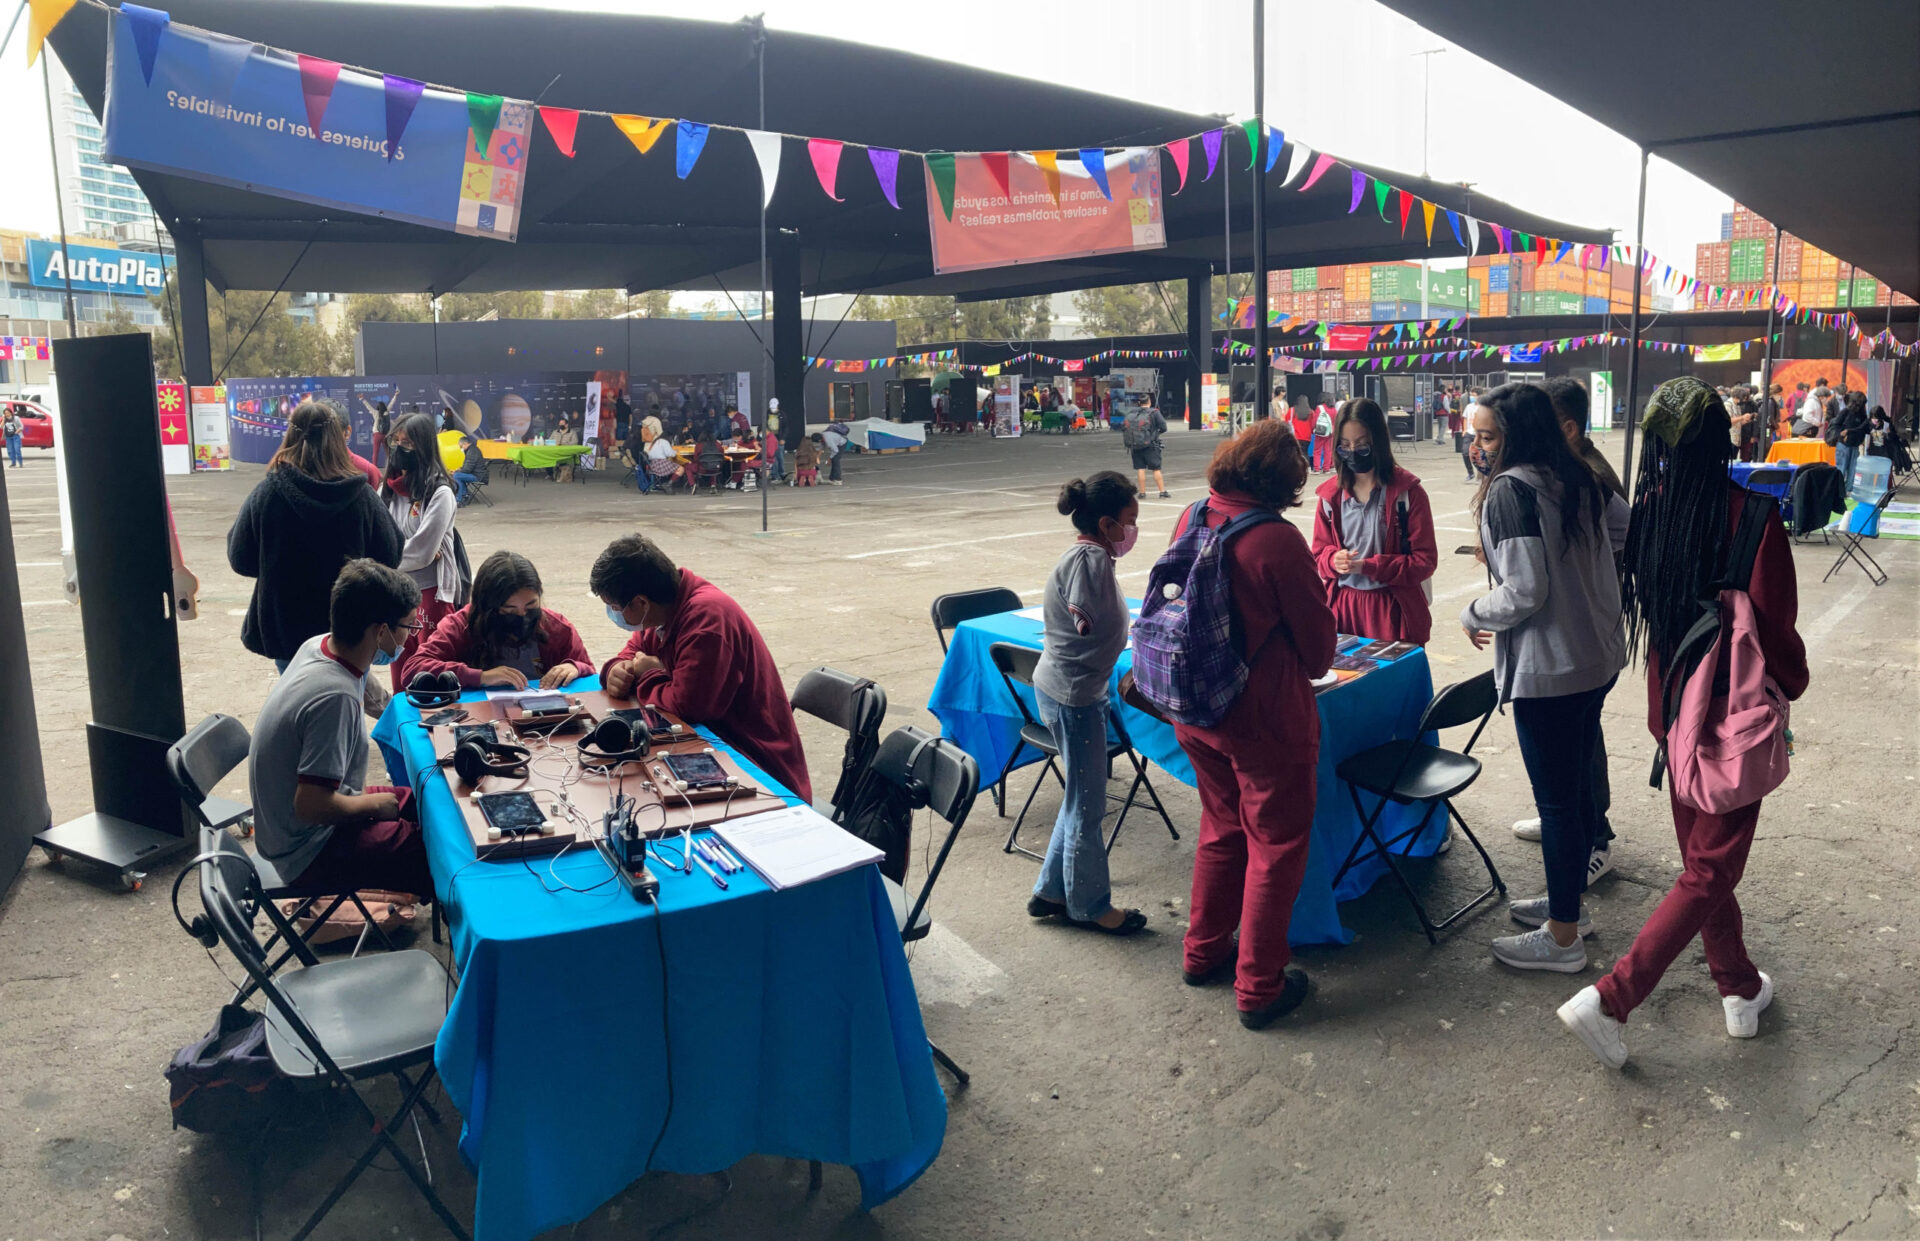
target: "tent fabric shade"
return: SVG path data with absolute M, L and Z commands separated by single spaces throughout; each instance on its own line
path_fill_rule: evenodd
M 165 222 L 183 222 L 201 237 L 210 280 L 219 288 L 270 289 L 280 284 L 334 292 L 493 291 L 513 289 L 758 287 L 761 167 L 746 136 L 721 126 L 760 128 L 751 25 L 494 6 L 468 10 L 319 0 L 178 0 L 169 7 L 174 22 L 428 83 L 572 109 L 691 119 L 714 127 L 698 163 L 682 181 L 670 160 L 642 156 L 606 116 L 580 115 L 568 159 L 545 126 L 535 126 L 517 243 L 476 244 L 469 238 L 164 174 L 135 173 Z M 903 152 L 1022 150 L 1167 143 L 1220 125 L 1219 120 L 876 47 L 769 29 L 766 33 L 767 124 L 784 132 Z M 915 156 L 902 154 L 895 210 L 861 152 L 848 156 L 831 201 L 812 177 L 788 166 L 767 213 L 769 226 L 797 238 L 804 291 L 940 292 L 981 298 L 1186 276 L 1221 264 L 1222 177 L 1190 180 L 1183 194 L 1168 197 L 1166 249 L 936 277 L 926 222 L 926 186 Z M 1282 188 L 1279 167 L 1267 180 L 1271 265 L 1390 260 L 1427 255 L 1425 239 L 1345 215 L 1345 193 L 1326 183 L 1305 194 Z M 1455 188 L 1380 169 L 1385 178 L 1443 206 L 1578 243 L 1610 241 L 1607 233 L 1542 219 Z M 50 40 L 90 105 L 102 111 L 108 24 L 100 20 L 68 20 Z M 1251 268 L 1251 241 L 1243 227 L 1235 241 L 1235 270 Z M 1235 174 L 1236 220 L 1252 183 Z M 1442 234 L 1430 253 L 1443 257 L 1461 252 Z M 646 48 L 647 72 L 633 72 L 634 48 Z
M 1920 6 L 1909 0 L 1871 0 L 1840 7 L 1781 0 L 1680 4 L 1650 0 L 1622 0 L 1606 10 L 1605 26 L 1660 54 L 1548 55 L 1542 48 L 1587 46 L 1597 33 L 1592 10 L 1511 0 L 1482 0 L 1465 6 L 1441 0 L 1383 0 L 1386 5 L 1443 38 L 1511 72 L 1726 193 L 1776 225 L 1914 297 L 1920 297 L 1920 91 Z M 1744 81 L 1730 80 L 1723 66 L 1745 66 Z

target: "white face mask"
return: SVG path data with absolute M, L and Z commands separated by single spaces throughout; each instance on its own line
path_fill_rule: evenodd
M 608 618 L 613 624 L 622 630 L 630 633 L 635 632 L 642 627 L 626 621 L 620 610 L 616 609 L 611 605 L 607 605 L 606 609 Z

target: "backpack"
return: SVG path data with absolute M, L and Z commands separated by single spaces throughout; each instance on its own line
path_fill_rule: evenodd
M 178 1051 L 162 1073 L 168 1083 L 174 1127 L 205 1133 L 258 1132 L 287 1105 L 296 1090 L 293 1081 L 276 1070 L 266 1046 L 266 1018 L 237 1004 L 223 1006 L 208 1036 Z
M 879 768 L 886 759 L 876 749 L 856 781 L 849 805 L 840 811 L 838 821 L 845 831 L 881 850 L 884 855 L 879 864 L 880 873 L 904 887 L 911 846 L 913 813 L 930 805 L 927 790 L 912 776 L 921 752 L 929 745 L 953 744 L 942 737 L 930 737 L 919 742 L 903 757 L 904 770 L 884 774 Z
M 1151 447 L 1153 438 L 1150 420 L 1151 414 L 1146 411 L 1138 411 L 1128 415 L 1123 424 L 1123 445 L 1129 449 L 1145 449 Z
M 1767 672 L 1748 588 L 1754 561 L 1767 524 L 1777 518 L 1774 500 L 1749 494 L 1733 542 L 1726 571 L 1702 602 L 1702 615 L 1683 638 L 1663 679 L 1662 700 L 1667 739 L 1657 748 L 1650 784 L 1660 788 L 1663 774 L 1671 774 L 1675 800 L 1707 813 L 1722 814 L 1756 803 L 1781 784 L 1788 774 L 1787 728 L 1790 709 L 1785 695 Z
M 1401 541 L 1401 554 L 1411 556 L 1413 551 L 1410 534 L 1410 505 L 1406 494 L 1402 492 L 1395 504 L 1395 525 Z M 1338 510 L 1330 501 L 1322 500 L 1322 507 L 1337 538 L 1344 542 L 1344 537 L 1339 527 Z M 1431 604 L 1432 598 L 1432 578 L 1422 579 L 1420 584 L 1424 598 Z
M 1245 686 L 1251 671 L 1233 613 L 1226 550 L 1233 538 L 1246 529 L 1281 519 L 1270 510 L 1256 509 L 1229 520 L 1217 529 L 1207 527 L 1208 505 L 1203 499 L 1188 510 L 1185 530 L 1153 566 L 1139 619 L 1132 629 L 1133 672 L 1138 689 L 1167 719 L 1194 727 L 1211 727 L 1223 720 Z

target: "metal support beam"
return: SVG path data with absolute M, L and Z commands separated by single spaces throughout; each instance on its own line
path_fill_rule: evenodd
M 784 232 L 768 236 L 768 259 L 772 292 L 773 394 L 780 402 L 782 441 L 794 450 L 806 433 L 805 370 L 801 300 L 802 266 L 798 237 Z
M 1765 408 L 1772 405 L 1772 414 L 1767 423 L 1758 430 L 1755 440 L 1757 447 L 1756 455 L 1763 461 L 1773 441 L 1783 402 L 1773 402 L 1771 393 L 1774 352 L 1774 338 L 1777 331 L 1785 331 L 1778 324 L 1779 277 L 1783 230 L 1776 225 L 1774 244 L 1775 253 L 1771 277 L 1773 296 L 1769 301 L 1761 393 L 1756 407 Z
M 211 356 L 210 324 L 203 242 L 197 227 L 176 219 L 170 226 L 175 252 L 175 279 L 179 303 L 178 344 L 183 375 L 189 385 L 209 386 L 215 382 Z
M 1255 100 L 1253 157 L 1250 174 L 1254 184 L 1252 219 L 1253 237 L 1255 318 L 1253 327 L 1256 371 L 1254 419 L 1269 417 L 1271 375 L 1271 359 L 1268 352 L 1268 325 L 1269 303 L 1264 195 L 1265 191 L 1264 160 L 1268 137 L 1264 119 L 1264 50 L 1265 0 L 1254 0 L 1253 29 L 1253 72 Z
M 1196 268 L 1187 280 L 1187 345 L 1191 367 L 1188 379 L 1187 417 L 1189 429 L 1198 430 L 1202 425 L 1202 380 L 1212 369 L 1211 338 L 1212 311 L 1211 306 L 1211 265 Z
M 1628 495 L 1633 495 L 1634 435 L 1640 417 L 1637 398 L 1640 357 L 1641 314 L 1644 258 L 1643 251 L 1648 162 L 1649 154 L 1647 148 L 1641 147 L 1635 241 L 1632 259 L 1634 266 L 1631 308 L 1625 431 L 1621 476 Z

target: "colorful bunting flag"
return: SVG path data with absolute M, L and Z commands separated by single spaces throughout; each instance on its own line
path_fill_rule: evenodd
M 926 155 L 923 162 L 932 181 L 946 218 L 952 220 L 955 189 L 955 158 L 952 153 L 934 152 Z
M 466 97 L 474 143 L 474 153 L 485 158 L 489 153 L 491 138 L 497 125 L 504 100 L 501 95 L 468 93 Z
M 395 75 L 383 74 L 386 133 L 386 158 L 390 163 L 400 150 L 402 137 L 424 89 L 424 84 L 419 81 Z
M 836 194 L 837 173 L 843 142 L 818 138 L 808 140 L 809 155 L 821 187 L 828 197 L 837 202 L 845 200 Z
M 538 111 L 553 141 L 564 156 L 570 159 L 575 157 L 575 143 L 579 114 L 577 110 L 545 106 L 539 106 Z
M 150 8 L 124 1 L 119 10 L 121 18 L 127 22 L 132 36 L 145 82 L 150 87 L 161 34 L 170 23 L 170 15 L 165 11 Z
M 1421 206 L 1424 219 L 1427 245 L 1431 248 L 1433 227 L 1436 211 L 1436 205 L 1432 202 L 1423 200 Z
M 239 74 L 253 53 L 255 45 L 248 41 L 210 32 L 205 36 L 208 60 L 207 88 L 210 99 L 221 104 L 229 103 Z
M 1300 193 L 1309 190 L 1336 161 L 1333 156 L 1322 152 L 1317 158 L 1312 171 L 1300 188 Z
M 1178 181 L 1174 194 L 1178 194 L 1183 189 L 1187 175 L 1190 157 L 1190 139 L 1182 139 L 1173 143 L 1166 144 L 1166 149 L 1174 164 L 1178 173 Z
M 1399 190 L 1399 221 L 1400 235 L 1404 237 L 1414 199 L 1406 190 Z
M 897 198 L 897 178 L 900 152 L 895 149 L 871 146 L 868 150 L 870 163 L 873 168 L 883 194 L 894 209 L 899 210 Z
M 298 60 L 302 89 L 311 137 L 316 141 L 321 141 L 322 122 L 341 69 L 340 63 L 299 53 Z
M 641 154 L 648 154 L 672 121 L 668 118 L 655 118 L 625 114 L 615 114 L 611 118 L 616 127 L 627 137 Z
M 30 0 L 30 8 L 27 40 L 28 68 L 35 63 L 46 38 L 76 4 L 78 0 Z
M 1296 140 L 1292 146 L 1287 173 L 1280 184 L 1283 188 L 1298 179 L 1306 166 L 1308 158 L 1312 153 L 1310 148 Z
M 1240 123 L 1249 144 L 1249 162 L 1247 166 L 1248 171 L 1252 170 L 1257 159 L 1257 123 L 1254 119 L 1250 118 Z
M 1207 161 L 1206 175 L 1202 180 L 1210 180 L 1214 174 L 1221 150 L 1225 129 L 1214 129 L 1202 134 L 1202 143 Z
M 757 164 L 762 185 L 763 208 L 770 205 L 778 181 L 782 152 L 782 136 L 775 132 L 748 130 L 745 134 Z
M 1105 151 L 1101 148 L 1084 148 L 1079 151 L 1079 158 L 1084 168 L 1100 189 L 1105 199 L 1111 202 L 1112 196 L 1108 180 Z
M 1284 132 L 1268 127 L 1268 143 L 1263 174 L 1270 174 L 1275 166 L 1279 153 L 1285 142 Z
M 1351 172 L 1352 186 L 1352 195 L 1348 214 L 1354 213 L 1357 209 L 1365 192 L 1368 179 L 1367 174 L 1354 168 Z
M 676 173 L 679 179 L 686 180 L 703 150 L 709 134 L 709 125 L 682 119 L 677 125 L 676 159 Z
M 1011 202 L 1009 156 L 1008 152 L 982 152 L 979 158 L 999 188 L 1004 198 Z M 1184 164 L 1181 165 L 1184 179 Z
M 1054 204 L 1058 207 L 1060 200 L 1060 176 L 1057 164 L 1057 152 L 1050 150 L 1037 150 L 1031 153 L 1042 172 Z

